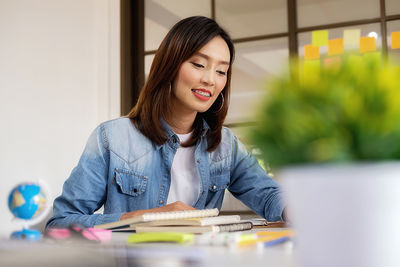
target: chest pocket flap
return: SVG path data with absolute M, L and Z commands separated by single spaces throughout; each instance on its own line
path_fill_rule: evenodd
M 146 191 L 147 177 L 134 173 L 133 171 L 121 169 L 115 169 L 115 179 L 122 193 L 133 196 L 136 196 L 141 194 Z
M 209 190 L 214 192 L 225 189 L 229 186 L 230 180 L 230 175 L 229 171 L 227 171 L 223 173 L 218 175 L 212 175 L 210 178 L 210 183 Z

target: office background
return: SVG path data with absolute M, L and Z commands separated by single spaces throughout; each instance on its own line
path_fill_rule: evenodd
M 13 186 L 20 182 L 43 180 L 50 187 L 50 201 L 60 194 L 63 182 L 77 163 L 90 132 L 101 122 L 125 114 L 134 102 L 141 84 L 148 73 L 154 53 L 163 37 L 174 23 L 187 16 L 202 15 L 214 18 L 231 33 L 236 45 L 237 55 L 233 71 L 231 106 L 226 123 L 240 135 L 243 128 L 250 127 L 254 123 L 251 107 L 257 104 L 260 95 L 264 94 L 263 84 L 271 77 L 279 73 L 288 61 L 289 54 L 304 55 L 303 46 L 310 43 L 312 30 L 328 29 L 332 37 L 339 38 L 345 29 L 361 29 L 361 36 L 373 35 L 377 37 L 376 45 L 391 57 L 400 57 L 399 50 L 391 50 L 390 32 L 400 31 L 400 2 L 396 0 L 183 0 L 143 0 L 139 1 L 113 0 L 0 0 L 0 120 L 1 124 L 0 185 L 0 212 L 2 216 L 0 235 L 8 235 L 10 231 L 19 228 L 11 222 L 12 217 L 7 207 L 7 196 Z

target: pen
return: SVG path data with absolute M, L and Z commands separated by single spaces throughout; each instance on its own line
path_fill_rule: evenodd
M 267 241 L 264 242 L 264 247 L 268 247 L 278 244 L 282 243 L 286 241 L 290 240 L 290 237 L 281 237 L 273 240 Z

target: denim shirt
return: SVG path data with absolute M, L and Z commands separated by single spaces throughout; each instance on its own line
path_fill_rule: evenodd
M 89 139 L 78 164 L 64 184 L 62 194 L 54 200 L 53 216 L 47 223 L 47 227 L 66 227 L 73 223 L 78 223 L 87 227 L 119 220 L 122 214 L 130 211 L 160 207 L 166 205 L 170 184 L 170 171 L 174 155 L 180 144 L 177 135 L 166 124 L 166 132 L 169 139 L 162 145 L 158 145 L 152 142 L 137 129 L 129 118 L 119 118 L 101 124 L 94 130 Z M 207 152 L 207 142 L 206 133 L 209 126 L 204 122 L 201 138 L 196 142 L 195 157 L 201 180 L 199 197 L 193 208 L 198 209 L 221 208 L 225 190 L 226 188 L 237 198 L 258 214 L 270 221 L 282 220 L 283 205 L 281 197 L 281 191 L 277 183 L 267 176 L 254 157 L 248 153 L 244 146 L 228 128 L 222 128 L 222 141 L 213 152 Z M 104 205 L 104 214 L 93 213 Z

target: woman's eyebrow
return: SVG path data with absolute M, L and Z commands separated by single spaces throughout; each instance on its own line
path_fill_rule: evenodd
M 207 60 L 211 59 L 210 56 L 207 55 L 200 52 L 198 52 L 193 55 L 198 56 L 205 58 Z M 227 61 L 218 61 L 219 64 L 226 65 L 228 65 L 231 64 Z

